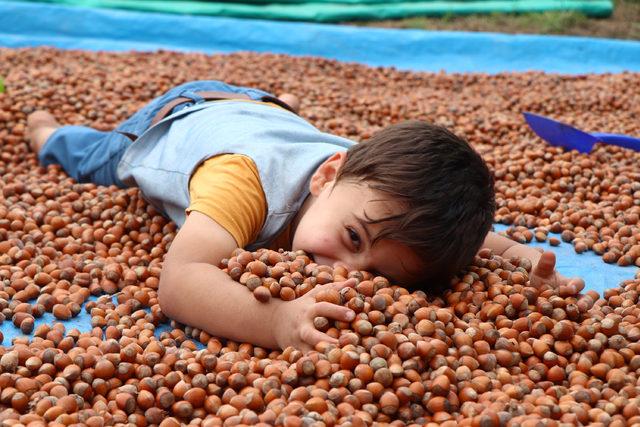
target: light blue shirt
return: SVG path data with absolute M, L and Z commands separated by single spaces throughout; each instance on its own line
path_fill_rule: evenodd
M 144 197 L 155 207 L 181 226 L 185 220 L 185 210 L 189 205 L 189 179 L 198 166 L 207 159 L 216 155 L 230 153 L 247 155 L 256 165 L 267 202 L 267 217 L 259 235 L 249 249 L 265 246 L 283 230 L 300 208 L 308 194 L 308 185 L 310 177 L 320 164 L 334 153 L 346 150 L 356 142 L 340 137 L 322 132 L 300 117 L 286 110 L 261 103 L 226 100 L 197 104 L 167 117 L 144 133 L 126 150 L 117 168 L 118 178 L 127 185 L 140 187 Z

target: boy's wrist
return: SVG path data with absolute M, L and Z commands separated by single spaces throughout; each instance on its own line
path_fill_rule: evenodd
M 270 314 L 266 320 L 268 327 L 266 328 L 270 333 L 270 341 L 276 344 L 275 348 L 281 347 L 282 343 L 280 341 L 280 334 L 287 329 L 283 322 L 286 316 L 284 312 L 286 310 L 285 301 L 278 298 L 271 298 L 267 304 L 270 306 Z
M 505 258 L 509 258 L 514 256 L 529 259 L 534 267 L 536 266 L 540 258 L 541 254 L 538 249 L 521 244 L 517 243 L 512 246 L 508 248 L 503 252 L 502 257 Z

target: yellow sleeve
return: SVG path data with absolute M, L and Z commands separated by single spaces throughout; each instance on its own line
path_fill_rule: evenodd
M 210 158 L 200 165 L 192 175 L 189 186 L 190 196 L 190 204 L 185 213 L 197 211 L 210 217 L 228 231 L 234 238 L 239 247 L 243 247 L 255 240 L 259 233 L 266 218 L 267 208 L 266 200 L 255 164 L 249 157 L 243 155 L 225 154 Z

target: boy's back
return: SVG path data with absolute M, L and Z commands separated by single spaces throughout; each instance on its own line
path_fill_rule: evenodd
M 189 182 L 197 167 L 209 158 L 228 153 L 247 156 L 255 165 L 266 200 L 267 213 L 261 232 L 249 248 L 265 247 L 290 221 L 308 194 L 308 180 L 320 163 L 337 151 L 344 151 L 355 143 L 349 140 L 322 132 L 295 114 L 272 104 L 245 101 L 229 100 L 198 104 L 170 116 L 145 133 L 126 150 L 118 166 L 118 177 L 127 185 L 140 187 L 146 199 L 181 226 L 185 219 L 185 211 L 190 203 Z M 242 188 L 238 188 L 235 197 L 242 197 Z

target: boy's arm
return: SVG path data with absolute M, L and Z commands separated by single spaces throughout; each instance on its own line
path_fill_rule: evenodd
M 494 232 L 489 232 L 482 246 L 484 247 L 492 249 L 495 254 L 507 259 L 508 259 L 514 256 L 528 258 L 531 262 L 533 266 L 537 265 L 542 253 L 536 248 L 521 244 L 504 236 L 498 234 Z
M 581 291 L 585 285 L 584 281 L 579 278 L 567 278 L 563 276 L 555 270 L 555 256 L 553 252 L 547 251 L 539 251 L 538 249 L 518 243 L 508 238 L 493 232 L 489 232 L 483 244 L 483 247 L 490 248 L 498 255 L 504 258 L 510 258 L 514 256 L 528 258 L 532 264 L 532 273 L 530 277 L 531 284 L 535 286 L 540 286 L 544 284 L 548 284 L 554 286 L 571 286 L 577 292 Z
M 240 342 L 248 342 L 266 348 L 283 348 L 289 345 L 307 349 L 322 340 L 333 342 L 338 341 L 314 329 L 313 317 L 320 316 L 346 321 L 350 310 L 345 307 L 324 303 L 316 303 L 313 291 L 296 300 L 287 302 L 274 298 L 265 304 L 257 301 L 245 287 L 234 281 L 217 267 L 221 259 L 228 256 L 236 247 L 236 241 L 224 228 L 204 214 L 195 211 L 190 213 L 171 245 L 164 262 L 159 288 L 159 301 L 162 311 L 169 317 L 182 323 L 202 329 L 215 336 L 223 337 Z M 341 287 L 346 284 L 334 284 L 329 286 Z

